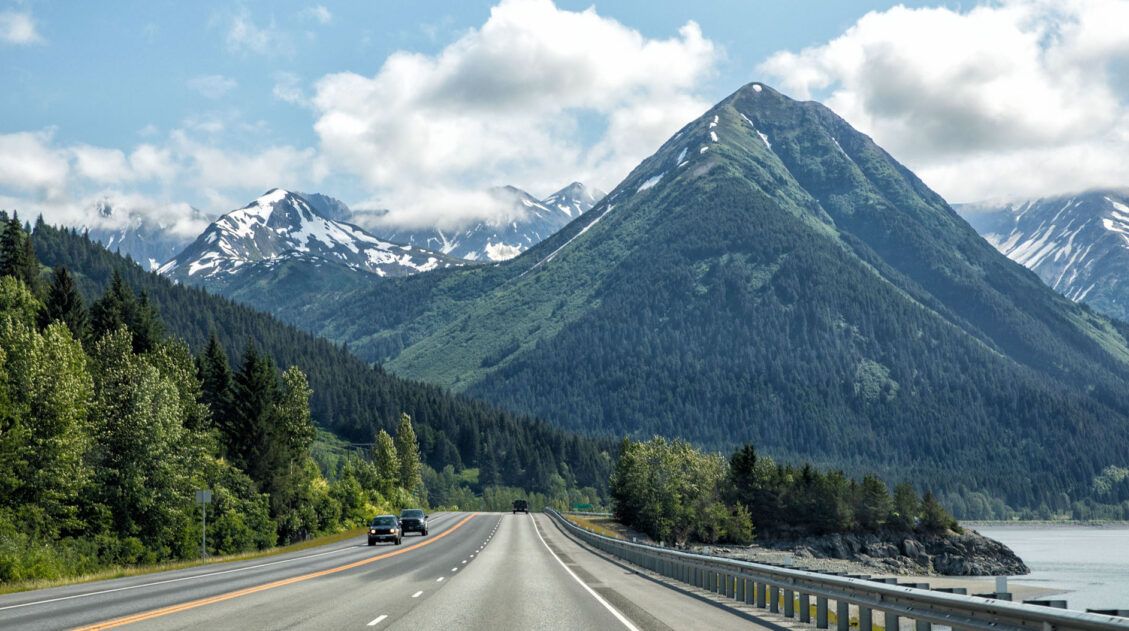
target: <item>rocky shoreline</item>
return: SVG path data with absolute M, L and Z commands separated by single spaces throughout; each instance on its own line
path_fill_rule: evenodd
M 927 576 L 1014 576 L 1028 574 L 1030 570 L 1014 552 L 1002 543 L 983 536 L 970 528 L 961 533 L 927 534 L 899 531 L 887 531 L 879 533 L 851 533 L 804 537 L 796 539 L 759 539 L 754 546 L 694 546 L 695 551 L 751 561 L 791 566 L 812 571 Z

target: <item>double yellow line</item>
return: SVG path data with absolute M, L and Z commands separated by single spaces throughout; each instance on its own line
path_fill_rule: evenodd
M 273 589 L 356 568 L 384 559 L 404 554 L 431 544 L 449 535 L 464 525 L 477 514 L 470 514 L 451 527 L 415 545 L 381 554 L 343 565 L 226 593 L 122 617 L 78 628 L 74 631 L 97 631 L 115 628 L 160 617 Z

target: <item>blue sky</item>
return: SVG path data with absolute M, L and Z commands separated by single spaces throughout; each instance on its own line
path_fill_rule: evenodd
M 0 206 L 43 211 L 57 221 L 88 224 L 94 201 L 107 199 L 130 212 L 178 219 L 190 204 L 214 213 L 235 208 L 271 186 L 323 191 L 362 208 L 392 207 L 394 220 L 423 224 L 465 221 L 491 213 L 477 190 L 509 182 L 541 196 L 575 178 L 608 188 L 682 124 L 749 80 L 762 80 L 799 97 L 820 99 L 875 138 L 953 201 L 1055 192 L 1056 187 L 1129 184 L 1119 158 L 1125 151 L 1127 38 L 1104 23 L 1129 15 L 1125 0 L 1012 0 L 987 4 L 817 1 L 719 2 L 520 0 L 497 2 L 136 2 L 88 3 L 0 0 L 0 52 L 6 87 L 0 94 Z M 877 72 L 885 63 L 903 72 Z M 1077 104 L 1080 89 L 1092 103 Z

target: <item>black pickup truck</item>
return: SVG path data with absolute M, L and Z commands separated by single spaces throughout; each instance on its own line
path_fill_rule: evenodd
M 518 512 L 528 513 L 528 502 L 523 499 L 518 499 L 513 501 L 512 505 L 513 513 L 514 515 Z
M 401 512 L 399 519 L 401 524 L 401 529 L 404 534 L 411 532 L 418 532 L 423 536 L 427 536 L 429 531 L 428 524 L 428 517 L 423 509 L 406 509 Z
M 399 546 L 402 540 L 402 534 L 398 518 L 394 515 L 381 515 L 374 518 L 370 524 L 368 532 L 368 545 L 372 546 L 381 541 L 390 541 Z

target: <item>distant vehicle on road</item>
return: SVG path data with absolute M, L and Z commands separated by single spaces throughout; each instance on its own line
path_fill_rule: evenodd
M 399 519 L 394 515 L 381 515 L 374 518 L 371 523 L 368 532 L 368 546 L 374 546 L 377 542 L 386 541 L 391 541 L 398 545 L 402 543 L 402 533 Z
M 522 499 L 518 499 L 513 501 L 512 507 L 514 515 L 518 512 L 528 513 L 528 504 L 527 500 Z
M 424 536 L 428 536 L 428 517 L 422 509 L 405 509 L 401 513 L 399 518 L 403 535 L 409 532 L 417 532 Z

